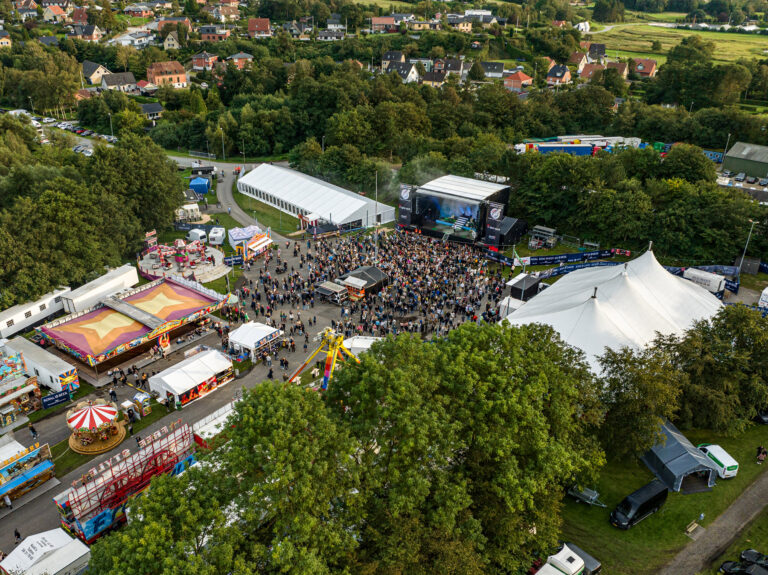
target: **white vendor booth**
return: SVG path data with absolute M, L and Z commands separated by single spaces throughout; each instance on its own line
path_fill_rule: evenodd
M 363 352 L 368 350 L 376 341 L 380 341 L 382 338 L 378 337 L 362 336 L 354 336 L 343 341 L 343 344 L 351 353 L 357 357 Z
M 165 370 L 156 375 L 149 378 L 149 387 L 152 392 L 156 392 L 161 400 L 171 399 L 176 404 L 185 405 L 201 397 L 232 380 L 233 376 L 232 362 L 227 356 L 216 350 L 208 349 L 196 354 Z
M 251 225 L 243 228 L 236 227 L 232 228 L 228 231 L 228 241 L 233 250 L 237 246 L 249 241 L 255 236 L 263 233 L 261 228 L 255 225 Z
M 84 572 L 90 559 L 90 550 L 85 544 L 69 535 L 61 527 L 27 537 L 0 563 L 0 572 L 9 575 L 78 575 Z
M 280 330 L 261 323 L 251 321 L 230 332 L 229 337 L 229 344 L 237 351 L 247 352 L 253 355 L 263 348 L 283 335 L 285 333 Z

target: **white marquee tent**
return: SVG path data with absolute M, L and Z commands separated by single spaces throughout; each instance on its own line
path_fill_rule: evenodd
M 238 349 L 248 350 L 252 352 L 259 349 L 270 342 L 282 336 L 284 332 L 280 330 L 261 323 L 251 321 L 242 325 L 229 333 L 229 344 Z
M 60 528 L 51 530 L 29 536 L 16 546 L 0 564 L 0 571 L 14 575 L 58 575 L 68 573 L 79 573 L 88 563 L 90 556 L 89 548 L 79 540 L 73 538 Z
M 212 349 L 208 349 L 192 356 L 165 370 L 149 378 L 150 390 L 158 393 L 162 399 L 169 392 L 178 397 L 214 376 L 223 372 L 232 367 L 232 363 L 230 359 L 219 351 Z
M 294 170 L 268 164 L 261 164 L 236 182 L 238 191 L 296 217 L 310 215 L 336 225 L 341 225 L 359 222 L 364 227 L 374 225 L 375 214 L 379 213 L 379 223 L 387 223 L 395 220 L 395 209 L 381 202 L 377 205 L 374 199 L 361 195 Z
M 594 371 L 600 372 L 597 356 L 602 355 L 607 347 L 615 349 L 625 346 L 637 349 L 648 345 L 658 334 L 681 334 L 697 320 L 709 318 L 716 314 L 722 306 L 721 302 L 706 290 L 690 281 L 670 274 L 656 261 L 653 252 L 649 251 L 624 265 L 588 268 L 571 272 L 505 318 L 513 325 L 540 323 L 552 326 L 565 342 L 584 351 Z
M 374 343 L 381 340 L 381 337 L 358 336 L 354 336 L 343 341 L 343 344 L 351 353 L 357 357 L 363 352 L 369 350 Z

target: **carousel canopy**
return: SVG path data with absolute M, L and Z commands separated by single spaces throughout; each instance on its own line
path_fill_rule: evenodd
M 70 428 L 75 429 L 80 429 L 85 428 L 90 429 L 99 427 L 114 420 L 117 415 L 117 409 L 109 405 L 89 405 L 77 411 L 67 418 L 67 422 Z

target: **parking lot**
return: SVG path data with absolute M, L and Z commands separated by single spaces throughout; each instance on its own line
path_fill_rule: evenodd
M 728 170 L 723 170 L 718 176 L 718 182 L 721 186 L 742 188 L 762 204 L 768 205 L 768 177 L 763 178 L 759 178 L 752 176 L 748 176 L 744 173 L 734 173 Z

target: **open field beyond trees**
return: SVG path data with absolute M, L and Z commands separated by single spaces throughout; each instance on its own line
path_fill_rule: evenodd
M 764 58 L 768 52 L 768 39 L 763 35 L 713 32 L 705 32 L 668 28 L 657 26 L 624 24 L 597 35 L 595 41 L 604 42 L 611 57 L 617 50 L 620 56 L 652 57 L 661 63 L 666 58 L 660 58 L 684 38 L 693 35 L 699 35 L 705 40 L 716 43 L 713 58 L 715 62 L 729 62 L 744 58 Z M 663 50 L 659 53 L 651 52 L 651 46 L 654 41 L 660 41 Z

